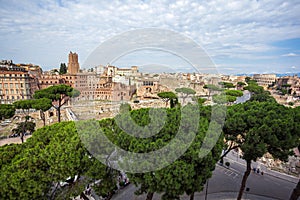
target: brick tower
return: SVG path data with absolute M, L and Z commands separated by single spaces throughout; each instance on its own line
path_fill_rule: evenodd
M 79 71 L 78 54 L 76 53 L 72 53 L 71 50 L 69 54 L 68 69 L 68 73 L 71 74 L 77 74 Z

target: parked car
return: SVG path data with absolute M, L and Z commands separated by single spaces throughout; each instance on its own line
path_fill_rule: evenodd
M 19 134 L 18 133 L 14 133 L 10 135 L 9 134 L 9 138 L 19 137 Z

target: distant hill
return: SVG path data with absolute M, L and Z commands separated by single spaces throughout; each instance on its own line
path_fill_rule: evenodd
M 296 73 L 288 73 L 276 74 L 277 77 L 290 76 L 298 75 L 296 76 L 300 77 L 300 72 Z

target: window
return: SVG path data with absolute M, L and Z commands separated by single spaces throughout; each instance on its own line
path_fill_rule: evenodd
M 5 83 L 4 86 L 4 88 L 8 88 L 8 83 Z
M 13 83 L 10 83 L 10 88 L 13 88 Z
M 12 88 L 11 90 L 11 94 L 14 94 L 14 90 Z

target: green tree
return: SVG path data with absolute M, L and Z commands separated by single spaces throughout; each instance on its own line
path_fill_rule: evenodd
M 292 194 L 291 192 L 290 200 L 297 200 L 299 198 L 300 194 L 300 178 L 298 182 L 298 183 L 293 190 Z M 300 125 L 299 126 L 300 122 L 300 107 L 297 107 L 293 109 L 294 113 L 295 127 L 296 125 L 295 129 L 296 127 L 299 131 Z M 300 151 L 300 145 L 298 145 L 298 151 Z M 300 141 L 300 136 L 298 139 L 299 143 Z
M 220 95 L 216 94 L 212 96 L 212 101 L 215 103 L 220 104 L 224 104 L 228 102 L 230 101 L 227 101 L 232 99 L 227 99 L 228 96 L 222 94 Z M 237 99 L 235 98 L 232 100 L 234 101 Z
M 31 118 L 29 114 L 31 108 L 33 108 L 34 100 L 32 99 L 28 99 L 30 100 L 22 100 L 14 102 L 13 104 L 16 109 L 18 109 L 22 110 L 23 114 L 25 115 L 25 119 L 24 123 L 21 123 L 22 127 L 22 128 L 18 130 L 22 133 L 20 133 L 20 138 L 23 144 L 24 140 L 24 133 L 25 133 L 28 120 Z
M 80 91 L 74 88 L 73 89 L 71 93 L 70 92 L 70 97 L 74 98 L 80 96 Z
M 264 91 L 264 92 L 257 94 L 253 94 L 250 99 L 250 101 L 266 102 L 274 102 L 274 103 L 276 102 L 275 98 L 271 96 L 269 91 Z
M 71 98 L 69 98 L 69 102 L 72 102 L 73 99 L 79 96 L 80 96 L 80 91 L 74 88 L 73 88 L 72 92 L 69 94 Z
M 167 107 L 169 100 L 170 102 L 170 106 L 171 108 L 174 107 L 174 104 L 177 99 L 177 97 L 175 93 L 171 92 L 160 92 L 162 93 L 158 93 L 158 95 L 162 100 L 166 102 L 166 107 Z
M 19 134 L 20 135 L 28 131 L 31 133 L 33 133 L 35 129 L 36 124 L 33 122 L 20 122 L 22 123 L 18 123 L 17 127 L 13 129 L 12 128 L 13 133 Z
M 223 130 L 227 140 L 232 142 L 227 152 L 232 149 L 239 148 L 242 150 L 243 154 L 242 158 L 246 161 L 246 170 L 243 177 L 238 197 L 237 200 L 241 199 L 245 188 L 246 182 L 251 170 L 251 160 L 256 161 L 257 158 L 261 157 L 268 152 L 275 158 L 285 161 L 291 153 L 292 148 L 299 145 L 299 139 L 300 135 L 299 124 L 292 109 L 276 103 L 251 101 L 243 104 L 237 104 L 230 107 L 227 113 L 227 118 Z
M 225 90 L 225 94 L 216 95 L 218 94 L 216 94 L 212 96 L 213 103 L 214 102 L 218 104 L 231 103 L 235 101 L 236 101 L 237 97 L 243 96 L 243 92 L 239 90 Z
M 40 111 L 40 116 L 43 121 L 43 124 L 45 127 L 46 123 L 45 112 L 51 108 L 52 106 L 52 101 L 50 99 L 44 98 L 40 98 L 42 99 L 38 99 L 34 100 L 34 104 L 33 102 L 32 108 L 33 108 Z
M 40 90 L 39 90 L 34 93 L 34 97 L 35 99 L 46 98 L 51 99 L 53 107 L 57 110 L 58 116 L 58 122 L 62 121 L 61 120 L 61 107 L 68 101 L 70 97 L 74 96 L 73 89 L 73 88 L 67 85 L 61 84 L 62 85 L 57 85 L 51 86 L 47 88 Z
M 126 103 L 123 103 L 120 105 L 119 112 L 122 113 L 131 111 L 131 107 L 130 104 Z
M 29 116 L 30 108 L 31 110 L 33 103 L 34 105 L 34 101 L 31 99 L 27 100 L 20 100 L 13 103 L 14 107 L 17 109 L 23 110 L 22 111 L 25 116 Z
M 74 122 L 61 122 L 50 126 L 46 126 L 34 132 L 32 137 L 21 145 L 7 145 L 0 147 L 0 199 L 67 199 L 79 195 L 84 189 L 87 181 L 94 180 L 102 180 L 108 184 L 109 180 L 113 184 L 112 180 L 116 177 L 108 177 L 107 172 L 107 167 L 100 163 L 94 158 L 89 153 L 86 149 L 77 133 Z M 74 176 L 83 177 L 63 188 L 60 186 L 60 182 L 64 182 L 69 177 L 76 177 Z M 107 187 L 107 191 L 103 188 L 103 193 L 107 193 L 112 190 Z
M 249 91 L 253 94 L 259 94 L 264 92 L 264 91 L 263 87 L 258 85 L 256 82 L 257 81 L 249 80 L 248 83 L 248 85 L 244 87 L 244 89 Z
M 203 189 L 203 186 L 209 177 L 211 177 L 213 170 L 218 159 L 222 148 L 222 142 L 220 138 L 217 143 L 217 144 L 209 154 L 203 158 L 199 158 L 200 148 L 201 144 L 202 144 L 208 128 L 209 120 L 211 114 L 209 109 L 205 107 L 200 107 L 188 105 L 185 109 L 187 109 L 187 114 L 191 115 L 195 109 L 200 109 L 201 116 L 200 121 L 196 122 L 194 117 L 181 115 L 180 108 L 166 109 L 167 114 L 164 125 L 154 137 L 143 138 L 138 138 L 132 137 L 122 131 L 120 131 L 112 124 L 114 128 L 110 128 L 107 124 L 103 124 L 106 128 L 115 130 L 109 138 L 113 141 L 119 140 L 116 138 L 122 138 L 122 141 L 116 142 L 117 145 L 126 150 L 139 153 L 153 151 L 157 150 L 163 147 L 178 134 L 180 124 L 182 118 L 187 119 L 184 130 L 181 130 L 188 133 L 195 124 L 199 124 L 194 140 L 186 152 L 181 157 L 171 164 L 162 169 L 152 172 L 128 174 L 130 181 L 139 186 L 139 190 L 135 192 L 138 194 L 147 193 L 147 200 L 152 199 L 154 193 L 162 193 L 162 199 L 179 199 L 179 196 L 185 193 L 189 195 L 192 200 L 194 196 L 194 193 Z M 150 119 L 147 112 L 147 109 L 143 109 L 139 110 L 134 110 L 131 112 L 131 116 L 135 122 L 141 126 L 149 123 Z M 129 160 L 129 165 L 133 168 L 135 167 Z M 144 167 L 148 165 L 147 161 L 143 162 Z M 211 126 L 219 127 L 217 123 Z M 176 146 L 177 150 L 181 148 L 180 146 Z M 213 127 L 212 129 L 213 133 L 215 130 Z M 184 140 L 186 138 L 179 138 Z
M 234 83 L 226 82 L 220 82 L 219 85 L 220 85 L 227 89 L 232 88 L 236 87 L 232 84 Z
M 183 103 L 184 103 L 186 98 L 190 95 L 192 95 L 196 94 L 196 91 L 190 88 L 186 88 L 184 87 L 182 88 L 177 88 L 174 90 L 178 93 L 181 93 L 183 96 Z
M 250 78 L 252 77 L 247 77 L 246 76 L 245 81 L 247 84 L 251 81 L 254 81 Z
M 116 189 L 117 185 L 117 179 L 119 175 L 119 172 L 110 168 L 106 165 L 105 165 L 93 157 L 92 160 L 92 164 L 89 168 L 85 175 L 86 176 L 91 180 L 88 181 L 93 182 L 95 182 L 95 180 L 101 180 L 99 184 L 94 184 L 92 187 L 96 193 L 97 194 L 104 198 L 111 197 L 113 191 Z
M 239 97 L 243 96 L 243 92 L 239 90 L 227 90 L 226 89 L 225 94 L 230 96 Z
M 0 104 L 0 120 L 13 117 L 15 113 L 15 107 L 13 105 L 9 104 Z
M 195 96 L 191 99 L 194 101 L 198 103 L 198 105 L 203 105 L 203 104 L 206 100 L 207 99 L 203 98 L 200 97 Z
M 244 82 L 238 82 L 237 85 L 238 87 L 242 87 L 246 85 Z
M 67 72 L 67 68 L 65 63 L 61 63 L 60 66 L 59 73 L 60 75 L 68 73 Z
M 203 88 L 208 90 L 209 91 L 208 98 L 210 98 L 211 93 L 214 91 L 222 91 L 222 88 L 219 88 L 218 86 L 211 84 L 206 84 L 208 85 L 204 85 Z

